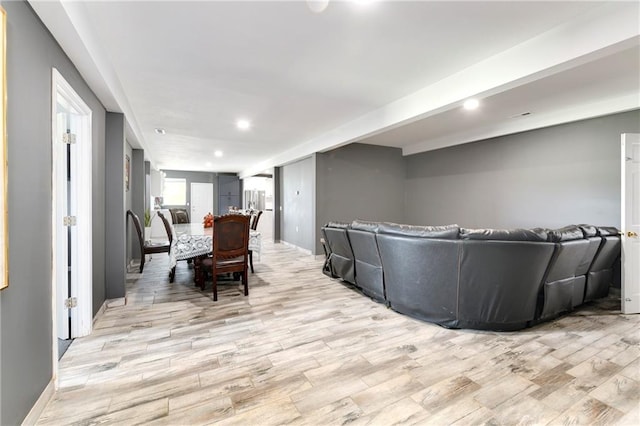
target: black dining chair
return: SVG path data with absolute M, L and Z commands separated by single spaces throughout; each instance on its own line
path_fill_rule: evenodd
M 263 213 L 262 209 L 255 214 L 251 216 L 251 225 L 250 229 L 253 230 L 257 230 L 258 223 L 260 218 Z M 249 260 L 251 272 L 254 273 L 253 258 L 253 251 L 249 249 Z
M 127 210 L 127 217 L 131 217 L 133 223 L 137 234 L 140 246 L 141 258 L 139 272 L 142 273 L 143 271 L 147 254 L 164 253 L 170 253 L 171 245 L 173 237 L 170 227 L 163 216 L 158 212 L 157 214 L 162 218 L 165 223 L 165 229 L 167 233 L 169 241 L 157 242 L 145 242 L 142 232 L 142 228 L 140 220 L 138 216 L 130 210 Z

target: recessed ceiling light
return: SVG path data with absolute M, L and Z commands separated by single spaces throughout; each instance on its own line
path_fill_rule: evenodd
M 162 135 L 166 134 L 166 130 L 162 128 L 155 128 L 155 132 L 158 134 Z
M 468 110 L 472 110 L 477 109 L 479 105 L 479 101 L 477 99 L 473 99 L 473 98 L 465 101 L 463 105 L 464 109 Z
M 360 6 L 368 6 L 372 4 L 376 0 L 350 0 L 354 3 Z
M 236 125 L 238 129 L 245 130 L 249 129 L 251 127 L 251 123 L 248 120 L 244 119 L 239 119 L 238 121 L 237 119 Z
M 214 165 L 210 162 L 206 162 L 205 166 L 207 167 L 211 167 Z
M 215 157 L 221 157 L 223 156 L 223 152 L 219 150 L 218 150 L 214 152 Z
M 306 0 L 307 5 L 310 10 L 314 13 L 320 13 L 324 11 L 327 7 L 329 3 L 329 0 Z

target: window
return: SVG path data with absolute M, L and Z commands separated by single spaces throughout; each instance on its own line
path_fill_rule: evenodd
M 180 178 L 164 178 L 163 199 L 163 205 L 176 205 L 182 206 L 186 205 L 186 179 Z

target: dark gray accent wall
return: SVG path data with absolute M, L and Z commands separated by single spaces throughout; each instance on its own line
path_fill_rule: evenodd
M 144 227 L 145 198 L 145 172 L 144 151 L 140 149 L 133 149 L 131 155 L 131 178 L 130 187 L 131 207 L 132 211 L 136 213 L 142 221 Z M 131 257 L 135 259 L 139 259 L 141 255 L 139 246 L 139 242 L 136 235 L 131 235 Z
M 106 112 L 106 130 L 105 134 L 106 146 L 106 153 L 105 158 L 107 173 L 105 181 L 106 187 L 106 202 L 107 212 L 105 220 L 106 224 L 105 256 L 108 267 L 105 272 L 106 280 L 106 298 L 111 299 L 125 297 L 126 263 L 126 244 L 125 235 L 135 232 L 131 221 L 126 219 L 126 201 L 124 175 L 125 152 L 128 145 L 125 139 L 125 119 L 122 113 Z
M 228 213 L 231 206 L 238 208 L 242 208 L 241 193 L 241 181 L 237 175 L 219 174 L 218 177 L 218 202 L 217 209 L 218 215 L 223 215 Z
M 21 423 L 52 378 L 52 302 L 51 223 L 52 207 L 51 116 L 52 66 L 58 70 L 92 110 L 93 152 L 93 281 L 94 312 L 104 301 L 104 174 L 104 151 L 105 110 L 72 64 L 26 2 L 0 1 L 7 14 L 7 78 L 8 196 L 9 260 L 10 286 L 0 293 L 0 425 L 15 425 Z
M 187 205 L 183 206 L 172 206 L 166 205 L 165 208 L 186 208 L 190 213 L 190 202 L 191 204 L 190 190 L 192 182 L 199 183 L 213 183 L 213 211 L 212 213 L 217 211 L 218 185 L 218 176 L 216 173 L 188 171 L 170 170 L 165 170 L 166 176 L 168 178 L 184 178 L 186 181 L 186 201 Z
M 151 163 L 148 161 L 144 161 L 144 183 L 145 187 L 144 194 L 144 210 L 150 210 L 154 207 L 151 201 L 151 195 L 150 191 L 151 183 Z
M 123 161 L 126 169 L 126 158 L 129 158 L 129 189 L 126 188 L 126 177 L 125 180 L 125 203 L 124 207 L 125 213 L 128 209 L 134 211 L 138 216 L 142 223 L 143 217 L 133 210 L 133 185 L 132 181 L 133 167 L 133 149 L 127 141 L 125 144 L 125 152 L 123 157 Z M 126 265 L 129 265 L 131 260 L 133 257 L 133 248 L 132 241 L 137 238 L 134 232 L 127 232 L 125 240 L 126 254 Z M 125 221 L 128 220 L 125 215 Z M 125 230 L 127 226 L 125 222 Z M 130 231 L 134 231 L 132 227 Z M 141 226 L 144 226 L 143 222 Z
M 280 172 L 280 240 L 308 250 L 315 254 L 315 163 L 315 155 L 281 167 Z
M 640 111 L 629 112 L 566 124 L 413 155 L 406 157 L 407 170 L 406 197 L 406 222 L 411 224 L 434 225 L 457 223 L 466 227 L 557 227 L 575 223 L 620 226 L 620 134 L 626 132 L 640 132 Z
M 401 149 L 355 143 L 324 153 L 316 153 L 317 205 L 316 214 L 317 236 L 321 226 L 332 220 L 347 222 L 357 219 L 403 223 L 405 219 L 404 199 L 405 167 Z M 322 247 L 318 237 L 315 242 L 316 253 L 322 253 Z
M 277 243 L 281 241 L 282 204 L 281 189 L 282 191 L 281 176 L 281 167 L 274 167 L 273 172 L 274 196 L 274 218 L 273 241 Z

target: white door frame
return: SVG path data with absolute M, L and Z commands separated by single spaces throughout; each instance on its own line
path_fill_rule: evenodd
M 621 226 L 622 230 L 621 277 L 621 311 L 625 314 L 640 313 L 640 216 L 640 210 L 638 206 L 640 202 L 640 187 L 635 187 L 634 182 L 640 182 L 640 177 L 631 170 L 634 154 L 631 150 L 640 149 L 640 134 L 621 134 Z
M 71 227 L 71 297 L 77 298 L 77 307 L 71 308 L 71 337 L 80 337 L 90 334 L 92 329 L 92 188 L 92 111 L 54 67 L 52 73 L 52 267 L 53 360 L 54 374 L 57 385 L 58 335 L 58 318 L 68 317 L 68 310 L 58 300 L 58 285 L 66 281 L 67 269 L 67 231 L 63 223 L 67 195 L 66 162 L 66 145 L 62 140 L 62 136 L 66 129 L 60 129 L 57 118 L 57 106 L 60 99 L 77 113 L 72 115 L 72 125 L 77 141 L 70 145 L 72 154 L 71 169 L 72 182 L 69 189 L 73 194 L 70 198 L 70 214 L 76 217 L 76 225 Z

